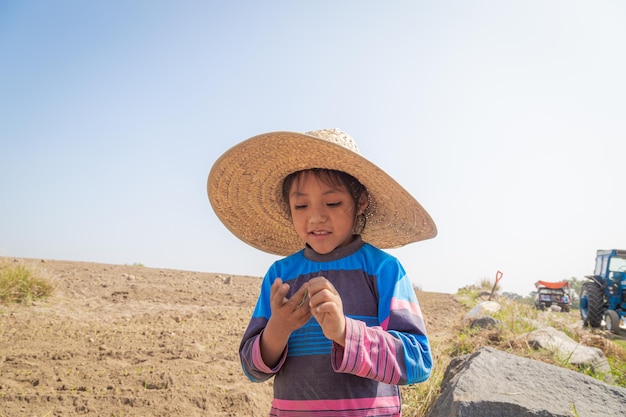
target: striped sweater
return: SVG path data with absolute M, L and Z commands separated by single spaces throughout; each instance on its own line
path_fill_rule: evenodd
M 359 239 L 326 255 L 318 254 L 308 247 L 273 264 L 263 280 L 260 296 L 240 346 L 239 352 L 244 372 L 251 381 L 262 382 L 274 376 L 274 397 L 269 416 L 317 416 L 321 417 L 348 416 L 401 416 L 401 401 L 399 385 L 421 382 L 429 377 L 432 366 L 432 357 L 422 314 L 409 278 L 396 258 Z M 344 348 L 325 338 L 320 327 L 314 318 L 291 334 L 288 344 L 278 364 L 270 369 L 261 358 L 259 338 L 271 314 L 270 303 L 270 287 L 277 277 L 290 284 L 290 295 L 297 291 L 303 283 L 316 276 L 324 276 L 333 284 L 341 296 L 346 320 L 346 338 Z

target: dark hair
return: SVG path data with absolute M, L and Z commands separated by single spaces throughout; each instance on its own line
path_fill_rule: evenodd
M 289 214 L 289 193 L 293 183 L 299 181 L 304 173 L 310 172 L 318 179 L 324 183 L 331 186 L 339 186 L 343 185 L 348 191 L 353 199 L 356 210 L 363 195 L 368 196 L 366 187 L 362 184 L 353 176 L 343 171 L 320 168 L 309 169 L 293 172 L 284 179 L 282 187 L 282 194 L 283 200 L 287 207 Z M 365 215 L 361 215 L 362 219 L 356 219 L 362 221 L 362 227 L 359 228 L 361 232 L 365 226 Z

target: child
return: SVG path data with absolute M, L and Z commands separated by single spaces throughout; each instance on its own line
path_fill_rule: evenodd
M 361 156 L 352 138 L 338 129 L 302 133 L 276 132 L 256 136 L 233 147 L 217 160 L 210 172 L 207 187 L 213 209 L 228 229 L 243 241 L 261 250 L 286 257 L 274 263 L 264 277 L 259 298 L 239 349 L 243 369 L 250 381 L 259 382 L 274 377 L 274 396 L 270 416 L 401 416 L 401 398 L 399 385 L 421 382 L 430 377 L 432 358 L 423 318 L 411 283 L 399 261 L 379 248 L 391 248 L 434 237 L 437 231 L 430 216 L 413 197 L 381 169 Z

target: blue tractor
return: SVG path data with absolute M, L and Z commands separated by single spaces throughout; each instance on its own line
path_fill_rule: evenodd
M 580 310 L 584 325 L 596 328 L 601 326 L 602 318 L 605 322 L 606 329 L 614 333 L 619 333 L 620 322 L 626 315 L 626 250 L 598 250 L 594 275 L 585 277 L 590 280 L 582 285 L 580 296 Z

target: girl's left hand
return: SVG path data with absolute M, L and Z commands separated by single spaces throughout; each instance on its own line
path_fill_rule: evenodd
M 342 346 L 345 346 L 345 333 L 346 324 L 341 297 L 331 282 L 324 277 L 320 277 L 312 278 L 309 282 L 309 304 L 311 312 L 321 327 L 325 337 Z

